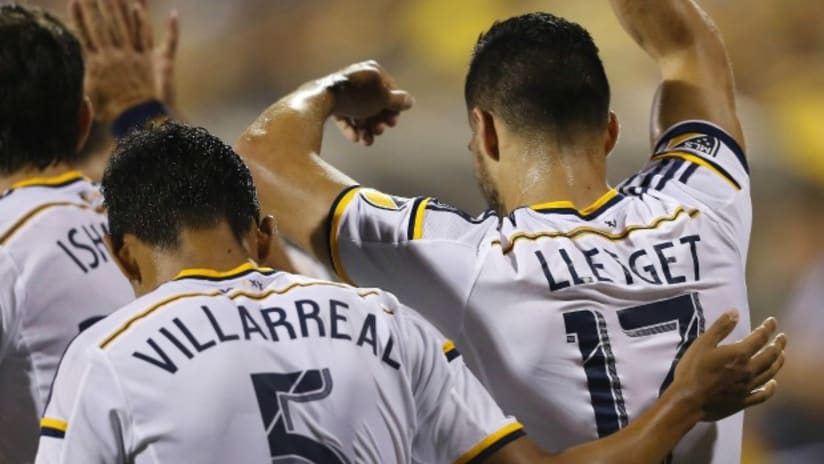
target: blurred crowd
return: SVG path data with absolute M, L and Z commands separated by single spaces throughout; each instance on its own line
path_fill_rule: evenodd
M 657 77 L 653 64 L 622 31 L 605 0 L 447 0 L 156 0 L 151 3 L 158 27 L 170 9 L 178 8 L 182 25 L 178 70 L 178 105 L 189 120 L 232 142 L 263 108 L 303 81 L 355 61 L 373 58 L 384 64 L 417 99 L 416 108 L 402 118 L 401 124 L 369 149 L 348 144 L 331 131 L 324 150 L 335 164 L 364 184 L 403 194 L 429 194 L 474 213 L 485 207 L 475 183 L 466 146 L 469 139 L 462 86 L 469 53 L 479 33 L 495 19 L 541 9 L 572 19 L 589 29 L 599 44 L 613 90 L 613 105 L 622 122 L 622 138 L 611 160 L 611 180 L 616 183 L 641 166 L 649 152 L 648 116 Z M 745 463 L 824 462 L 824 359 L 818 353 L 824 350 L 824 254 L 819 235 L 824 225 L 824 131 L 818 127 L 824 119 L 824 17 L 822 0 L 701 0 L 724 35 L 734 66 L 752 171 L 754 218 L 749 264 L 750 305 L 754 320 L 775 313 L 792 339 L 777 398 L 766 407 L 748 413 Z M 65 13 L 64 0 L 41 0 L 28 2 Z

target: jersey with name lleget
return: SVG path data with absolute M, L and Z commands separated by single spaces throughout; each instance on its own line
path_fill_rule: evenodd
M 423 315 L 462 346 L 468 364 L 485 384 L 506 412 L 517 415 L 540 444 L 554 451 L 613 433 L 648 408 L 672 380 L 675 364 L 693 340 L 728 308 L 737 308 L 743 317 L 728 341 L 747 335 L 749 324 L 745 269 L 751 219 L 748 170 L 744 153 L 730 136 L 712 124 L 688 120 L 669 129 L 656 144 L 652 159 L 640 172 L 587 208 L 579 209 L 568 202 L 555 202 L 520 208 L 502 219 L 490 211 L 475 218 L 430 198 L 405 199 L 354 186 L 340 195 L 330 214 L 330 249 L 332 262 L 342 279 L 393 291 L 404 303 L 420 308 Z M 674 451 L 675 463 L 701 462 L 724 463 L 740 461 L 742 414 L 738 414 L 716 424 L 699 424 Z
M 426 321 L 387 293 L 296 276 L 246 264 L 226 273 L 190 269 L 90 328 L 72 343 L 60 366 L 42 425 L 37 463 L 108 462 L 112 463 L 227 462 L 419 463 L 474 462 L 523 434 L 521 425 L 505 415 L 466 367 L 456 348 Z
M 103 241 L 106 230 L 106 217 L 98 211 L 101 201 L 97 187 L 77 172 L 69 172 L 56 177 L 31 179 L 17 183 L 0 196 L 0 462 L 24 463 L 33 461 L 39 434 L 39 422 L 60 357 L 72 338 L 85 328 L 135 298 L 131 288 L 110 256 Z

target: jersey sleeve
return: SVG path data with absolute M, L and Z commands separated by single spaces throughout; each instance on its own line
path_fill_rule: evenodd
M 35 464 L 96 463 L 126 463 L 124 437 L 129 432 L 128 420 L 120 388 L 107 361 L 96 347 L 84 346 L 82 334 L 70 345 L 59 366 L 41 425 L 40 440 Z
M 655 145 L 654 153 L 649 162 L 641 171 L 624 182 L 620 188 L 624 193 L 639 195 L 661 192 L 714 217 L 733 237 L 737 243 L 747 243 L 751 223 L 751 208 L 749 166 L 744 152 L 738 143 L 726 132 L 716 125 L 705 121 L 692 120 L 678 123 L 664 132 Z
M 457 347 L 427 322 L 406 307 L 402 309 L 407 327 L 405 340 L 410 359 L 407 363 L 413 390 L 417 414 L 417 431 L 413 444 L 413 462 L 452 462 L 461 464 L 480 462 L 502 447 L 525 434 L 523 426 L 512 417 L 506 416 L 477 378 L 468 370 Z
M 422 197 L 411 199 L 390 196 L 372 189 L 353 187 L 343 192 L 333 205 L 329 220 L 329 241 L 330 259 L 342 280 L 361 286 L 378 287 L 391 291 L 403 301 L 423 309 L 423 314 L 450 336 L 457 337 L 462 322 L 464 306 L 482 261 L 483 239 L 489 231 L 497 228 L 497 216 L 489 212 L 475 219 L 459 210 L 440 203 L 435 199 Z

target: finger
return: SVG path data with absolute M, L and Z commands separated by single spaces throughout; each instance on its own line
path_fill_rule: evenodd
M 356 144 L 359 140 L 357 132 L 352 125 L 346 118 L 340 117 L 335 117 L 334 121 L 339 130 L 345 138 L 349 141 Z
M 748 386 L 751 391 L 764 385 L 776 376 L 784 364 L 785 360 L 783 353 L 780 353 L 771 365 L 765 370 L 758 375 L 750 382 Z
M 110 36 L 106 30 L 105 21 L 100 11 L 96 0 L 80 0 L 79 4 L 86 27 L 91 41 L 97 49 L 103 48 L 110 45 Z
M 69 3 L 69 10 L 70 18 L 76 33 L 84 49 L 92 52 L 96 50 L 94 41 L 92 39 L 85 21 L 82 8 L 78 0 L 71 0 Z
M 138 51 L 148 51 L 153 49 L 153 37 L 151 27 L 147 18 L 146 10 L 141 3 L 135 2 L 132 6 L 132 14 L 136 33 L 134 45 Z
M 162 45 L 160 51 L 161 55 L 168 60 L 173 61 L 177 51 L 179 39 L 179 15 L 178 10 L 174 9 L 170 13 L 167 23 L 167 31 Z
M 777 322 L 775 318 L 771 317 L 765 320 L 761 325 L 754 330 L 744 339 L 734 344 L 733 346 L 738 346 L 747 356 L 752 357 L 767 344 L 777 328 Z
M 750 372 L 752 376 L 756 376 L 769 369 L 769 368 L 781 355 L 783 350 L 777 342 L 776 340 L 772 343 L 760 351 L 748 361 L 748 372 Z M 765 382 L 762 382 L 754 386 L 762 385 Z
M 386 117 L 385 122 L 387 126 L 391 127 L 395 127 L 397 124 L 399 117 L 399 113 L 395 112 L 389 112 Z
M 398 112 L 407 110 L 411 108 L 414 104 L 414 99 L 408 92 L 401 90 L 392 90 L 390 93 L 389 100 L 388 109 L 394 111 Z
M 130 30 L 127 24 L 128 20 L 124 16 L 118 0 L 98 0 L 97 5 L 102 17 L 105 22 L 105 27 L 111 40 L 111 44 L 117 47 L 124 46 L 129 39 L 129 34 Z
M 777 382 L 773 379 L 766 383 L 763 387 L 753 391 L 745 400 L 744 405 L 745 408 L 751 407 L 765 402 L 775 394 L 777 386 Z
M 698 344 L 707 344 L 712 346 L 716 346 L 725 338 L 730 334 L 738 322 L 739 316 L 737 310 L 729 310 L 721 315 L 695 342 Z

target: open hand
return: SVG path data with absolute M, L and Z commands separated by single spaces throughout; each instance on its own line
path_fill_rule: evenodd
M 394 127 L 401 112 L 410 109 L 415 101 L 408 92 L 398 89 L 392 77 L 374 60 L 351 65 L 331 77 L 336 80 L 333 87 L 335 94 L 335 105 L 333 111 L 333 117 L 338 127 L 346 138 L 355 143 L 360 142 L 368 146 L 374 142 L 375 136 L 381 135 L 387 127 Z
M 738 320 L 737 312 L 732 311 L 724 314 L 701 336 L 694 341 L 677 366 L 672 387 L 683 388 L 690 400 L 696 401 L 702 412 L 702 419 L 706 421 L 719 420 L 743 409 L 764 402 L 774 394 L 777 384 L 773 378 L 783 365 L 787 336 L 780 334 L 770 341 L 778 326 L 775 318 L 768 318 L 748 336 L 739 342 L 721 346 L 717 346 L 734 328 Z
M 153 33 L 148 17 L 146 0 L 131 1 L 123 0 L 69 0 L 69 10 L 71 22 L 84 49 L 86 65 L 86 93 L 91 99 L 99 120 L 105 123 L 110 123 L 125 110 L 132 106 L 148 100 L 161 100 L 169 106 L 174 105 L 174 63 L 179 33 L 177 14 L 173 12 L 169 19 L 166 39 L 155 49 Z

